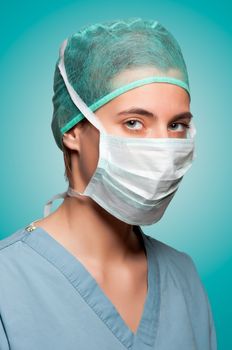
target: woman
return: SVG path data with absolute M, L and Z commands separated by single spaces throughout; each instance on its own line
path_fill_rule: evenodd
M 52 131 L 58 147 L 64 152 L 68 190 L 55 196 L 45 205 L 44 218 L 35 221 L 1 241 L 0 260 L 0 350 L 34 349 L 140 349 L 173 350 L 178 349 L 216 350 L 216 334 L 209 300 L 190 256 L 144 234 L 139 225 L 150 225 L 160 220 L 194 158 L 194 141 L 195 131 L 190 110 L 190 91 L 186 67 L 179 45 L 171 34 L 157 21 L 133 18 L 87 26 L 64 41 L 61 47 L 54 78 L 54 86 Z M 54 212 L 50 213 L 52 201 L 57 198 L 64 198 L 63 202 Z

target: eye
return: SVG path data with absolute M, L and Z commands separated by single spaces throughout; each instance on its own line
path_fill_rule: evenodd
M 180 123 L 175 123 L 175 122 L 171 124 L 170 127 L 172 130 L 177 131 L 185 131 L 185 129 L 189 128 L 189 125 L 188 124 Z
M 142 124 L 139 120 L 133 119 L 127 121 L 123 124 L 126 124 L 128 129 L 135 130 L 140 130 L 142 128 Z M 135 126 L 137 125 L 137 127 L 133 127 Z M 141 126 L 138 125 L 140 124 Z

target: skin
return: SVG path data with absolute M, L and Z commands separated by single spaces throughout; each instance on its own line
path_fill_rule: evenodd
M 89 197 L 66 197 L 61 205 L 47 217 L 37 221 L 35 225 L 42 227 L 71 253 L 78 258 L 88 270 L 114 305 L 130 329 L 135 332 L 140 322 L 147 293 L 147 261 L 143 245 L 133 231 L 133 226 L 123 222 L 113 216 L 102 208 Z M 176 119 L 173 125 L 173 117 L 178 114 L 190 111 L 190 103 L 188 94 L 184 89 L 176 85 L 165 83 L 151 83 L 130 90 L 115 98 L 98 109 L 95 113 L 102 123 L 108 133 L 129 137 L 180 138 L 186 138 L 187 127 L 180 124 L 188 125 L 191 118 L 186 115 L 185 119 Z M 98 160 L 99 131 L 87 121 L 80 123 L 63 135 L 63 143 L 72 151 L 71 158 L 73 181 L 72 187 L 76 190 L 83 192 L 96 168 Z M 116 115 L 133 107 L 141 108 L 154 114 L 153 118 L 138 114 L 130 114 Z

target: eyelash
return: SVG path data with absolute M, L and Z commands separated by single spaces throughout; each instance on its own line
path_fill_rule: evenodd
M 187 124 L 183 123 L 181 123 L 173 122 L 171 125 L 173 124 L 185 126 L 184 127 L 187 129 L 191 127 Z M 132 121 L 139 122 L 142 124 L 142 122 L 140 120 L 136 119 L 131 119 L 129 120 L 124 123 L 125 125 L 130 122 Z M 138 132 L 142 129 L 140 129 L 126 128 L 130 131 L 134 132 Z
M 171 125 L 173 124 L 180 125 L 184 126 L 186 129 L 191 127 L 187 124 L 183 123 L 173 122 Z

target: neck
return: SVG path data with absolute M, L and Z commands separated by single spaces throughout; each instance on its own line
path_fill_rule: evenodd
M 59 238 L 66 241 L 66 245 L 70 244 L 78 252 L 79 256 L 87 256 L 101 264 L 111 262 L 109 263 L 121 262 L 133 255 L 141 253 L 142 244 L 133 229 L 133 225 L 128 224 L 118 219 L 106 211 L 90 198 L 85 196 L 80 198 L 72 197 L 66 197 L 61 205 L 55 212 L 50 215 L 53 222 L 54 231 Z

